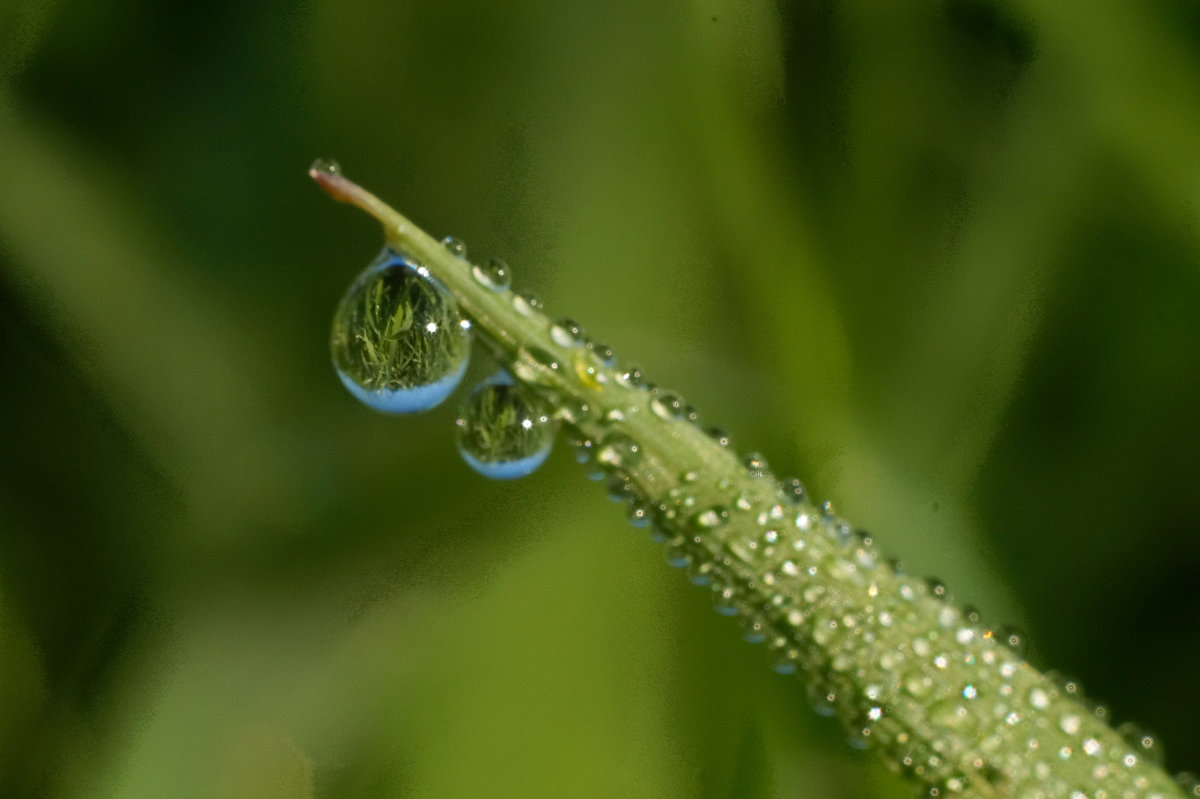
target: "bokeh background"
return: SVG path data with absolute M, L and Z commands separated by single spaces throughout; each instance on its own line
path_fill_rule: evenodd
M 354 403 L 333 376 L 326 337 L 338 296 L 381 244 L 374 222 L 324 196 L 304 175 L 313 157 L 329 157 L 431 231 L 463 237 L 474 255 L 501 254 L 554 315 L 569 315 L 786 474 L 795 474 L 919 574 L 936 574 L 989 621 L 1027 630 L 1035 663 L 1078 676 L 1089 694 L 1162 735 L 1170 770 L 1200 767 L 1200 7 L 1189 0 L 914 0 L 900 3 L 716 0 L 466 2 L 7 0 L 0 1 L 0 795 L 8 797 L 904 797 L 911 791 L 808 708 L 802 683 L 778 675 L 614 507 L 561 447 L 539 473 L 514 484 L 488 483 L 461 463 L 452 444 L 455 400 L 421 418 L 386 418 Z

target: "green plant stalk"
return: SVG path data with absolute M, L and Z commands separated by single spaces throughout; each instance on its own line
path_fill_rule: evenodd
M 652 520 L 674 564 L 687 564 L 693 580 L 711 588 L 718 611 L 741 617 L 748 635 L 762 638 L 772 651 L 776 670 L 803 674 L 818 710 L 839 716 L 850 731 L 852 744 L 871 746 L 892 769 L 923 785 L 931 796 L 1080 798 L 1184 797 L 1183 789 L 1156 764 L 1162 750 L 1151 738 L 1127 740 L 1070 689 L 1032 667 L 990 629 L 972 621 L 944 598 L 944 589 L 907 576 L 884 562 L 870 537 L 857 533 L 826 507 L 784 491 L 768 471 L 744 465 L 737 455 L 663 402 L 664 393 L 645 390 L 627 371 L 605 365 L 587 346 L 562 346 L 551 334 L 552 320 L 518 302 L 511 290 L 495 291 L 474 278 L 472 266 L 369 192 L 345 178 L 334 165 L 318 162 L 309 173 L 333 198 L 359 206 L 382 224 L 388 244 L 419 262 L 454 295 L 475 331 L 519 382 L 550 399 L 576 445 L 609 474 L 611 489 L 628 497 L 631 517 Z

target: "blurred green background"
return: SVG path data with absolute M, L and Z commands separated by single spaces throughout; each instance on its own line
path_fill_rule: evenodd
M 1200 768 L 1200 312 L 1200 7 L 1190 0 L 858 3 L 724 0 L 455 2 L 152 3 L 148 0 L 0 0 L 0 709 L 0 794 L 6 797 L 428 797 L 499 796 L 902 797 L 910 790 L 808 710 L 803 685 L 780 676 L 624 518 L 560 448 L 540 472 L 516 484 L 487 483 L 461 463 L 451 441 L 455 400 L 422 418 L 384 418 L 353 402 L 332 374 L 326 341 L 333 304 L 381 243 L 374 222 L 327 199 L 304 175 L 313 157 L 326 156 L 434 233 L 463 237 L 474 255 L 501 254 L 554 315 L 569 315 L 787 474 L 794 473 L 919 574 L 936 574 L 989 621 L 1027 629 L 1034 662 L 1080 676 L 1088 693 L 1163 735 L 1170 769 Z

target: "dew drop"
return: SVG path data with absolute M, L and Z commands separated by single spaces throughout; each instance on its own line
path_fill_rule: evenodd
M 1194 774 L 1190 772 L 1181 772 L 1174 777 L 1175 782 L 1181 789 L 1185 796 L 1194 797 L 1200 797 L 1200 779 Z
M 664 557 L 667 564 L 673 568 L 681 568 L 690 567 L 692 560 L 687 550 L 681 544 L 675 543 L 671 543 L 666 546 L 664 550 Z
M 339 175 L 343 172 L 338 162 L 330 159 L 319 158 L 314 161 L 310 167 L 310 173 L 316 173 L 330 175 Z
M 821 716 L 833 716 L 836 709 L 837 695 L 835 689 L 830 686 L 814 683 L 809 686 L 808 691 L 809 702 L 814 711 Z
M 1023 654 L 1026 647 L 1026 637 L 1024 633 L 1014 628 L 1006 626 L 1002 626 L 996 632 L 995 638 L 1004 646 L 1018 654 Z
M 694 518 L 694 524 L 703 529 L 712 529 L 723 525 L 729 521 L 729 513 L 728 509 L 721 506 L 716 506 L 698 513 Z
M 662 392 L 652 399 L 650 405 L 652 412 L 660 418 L 666 421 L 674 421 L 682 418 L 684 413 L 684 403 L 678 395 L 672 392 Z
M 532 318 L 543 310 L 542 303 L 532 294 L 528 292 L 524 292 L 513 295 L 512 300 L 512 304 L 515 311 L 520 315 L 526 318 Z
M 768 469 L 767 463 L 763 455 L 757 452 L 752 452 L 744 458 L 743 463 L 748 475 L 753 478 L 761 478 L 767 473 Z
M 648 510 L 643 504 L 635 502 L 630 507 L 627 516 L 630 525 L 639 529 L 649 526 L 651 520 Z
M 1125 723 L 1117 727 L 1117 732 L 1133 749 L 1135 754 L 1157 765 L 1161 765 L 1163 761 L 1163 748 L 1158 736 L 1134 723 Z
M 641 450 L 639 445 L 629 436 L 619 433 L 612 433 L 604 439 L 596 453 L 596 461 L 602 465 L 612 468 L 627 470 L 636 465 L 641 460 Z
M 511 284 L 511 275 L 505 260 L 495 256 L 490 256 L 480 265 L 473 265 L 472 274 L 477 282 L 495 292 L 500 292 L 508 289 Z
M 926 584 L 930 595 L 936 599 L 943 600 L 947 599 L 947 589 L 945 584 L 939 579 L 935 577 L 930 577 L 926 579 Z
M 630 367 L 616 374 L 617 382 L 627 388 L 641 388 L 645 383 L 645 379 L 643 374 L 638 367 Z
M 718 614 L 726 616 L 732 616 L 737 615 L 738 611 L 736 590 L 731 587 L 724 587 L 713 592 L 713 603 L 714 609 Z
M 613 475 L 608 481 L 607 486 L 608 492 L 608 496 L 612 501 L 620 503 L 631 503 L 639 499 L 638 494 L 631 481 L 621 475 Z
M 784 498 L 790 503 L 794 505 L 802 503 L 806 498 L 806 491 L 804 486 L 800 480 L 796 478 L 788 478 L 780 483 L 780 491 Z
M 387 249 L 354 281 L 338 305 L 332 325 L 331 352 L 334 366 L 343 384 L 360 401 L 380 411 L 392 413 L 416 413 L 439 405 L 461 381 L 469 357 L 470 335 L 451 294 L 412 260 Z
M 517 377 L 527 382 L 540 382 L 544 380 L 543 371 L 556 372 L 559 368 L 559 363 L 556 357 L 538 346 L 520 350 L 517 360 L 512 364 L 512 368 Z
M 442 240 L 443 246 L 452 254 L 457 258 L 464 259 L 467 257 L 467 249 L 465 243 L 453 236 L 447 235 Z
M 694 407 L 688 404 L 684 409 L 683 416 L 687 421 L 693 424 L 698 424 L 700 417 L 699 411 Z
M 731 441 L 729 434 L 721 428 L 713 427 L 706 431 L 709 436 L 720 446 L 726 448 L 730 447 Z
M 689 579 L 694 585 L 705 586 L 710 584 L 714 567 L 712 563 L 707 560 L 702 562 L 694 562 L 688 566 L 688 575 Z
M 576 397 L 568 397 L 559 402 L 555 414 L 562 420 L 573 425 L 579 425 L 592 417 L 593 413 L 591 405 L 584 400 Z
M 553 323 L 549 329 L 550 338 L 558 345 L 565 348 L 583 346 L 585 338 L 581 326 L 573 320 L 564 317 Z
M 610 368 L 616 365 L 616 357 L 612 349 L 606 345 L 588 342 L 587 347 L 603 365 Z
M 554 440 L 555 430 L 550 403 L 520 384 L 516 384 L 507 373 L 501 372 L 477 386 L 460 409 L 457 425 L 457 441 L 460 454 L 474 470 L 487 477 L 499 480 L 510 480 L 525 476 L 537 469 L 548 457 Z

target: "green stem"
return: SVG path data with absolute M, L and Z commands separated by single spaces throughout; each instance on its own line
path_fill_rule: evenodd
M 1065 687 L 1032 667 L 987 628 L 974 623 L 929 585 L 885 564 L 872 540 L 803 496 L 784 491 L 766 468 L 750 467 L 670 404 L 669 395 L 641 387 L 626 371 L 606 365 L 590 348 L 556 341 L 550 320 L 506 290 L 498 292 L 476 280 L 472 266 L 331 165 L 318 163 L 309 173 L 334 198 L 357 205 L 382 223 L 388 244 L 424 265 L 455 297 L 477 332 L 518 380 L 554 401 L 563 425 L 629 501 L 630 513 L 653 522 L 674 563 L 688 565 L 693 580 L 710 588 L 719 611 L 741 617 L 749 635 L 766 640 L 778 671 L 804 674 L 819 710 L 839 715 L 851 732 L 851 743 L 874 747 L 888 766 L 928 788 L 928 795 L 988 797 L 1183 797 L 1182 789 L 1154 762 L 1162 748 L 1126 740 Z

